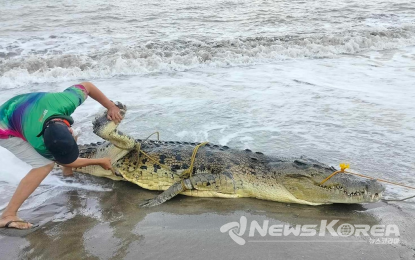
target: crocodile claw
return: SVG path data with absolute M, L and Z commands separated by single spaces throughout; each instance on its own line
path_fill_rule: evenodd
M 143 203 L 139 204 L 139 207 L 142 208 L 158 206 L 159 205 L 163 203 L 161 202 L 156 198 L 152 198 L 154 199 L 149 199 L 144 201 Z
M 115 176 L 122 177 L 123 177 L 121 173 L 119 173 L 119 171 L 112 168 L 111 170 Z

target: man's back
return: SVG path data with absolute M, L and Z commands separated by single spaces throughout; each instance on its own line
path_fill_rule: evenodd
M 7 101 L 0 108 L 0 139 L 6 139 L 12 136 L 21 138 L 29 143 L 38 153 L 47 158 L 54 159 L 45 147 L 44 142 L 42 137 L 37 137 L 42 130 L 46 120 L 55 116 L 69 116 L 74 112 L 76 108 L 84 102 L 87 96 L 85 88 L 81 85 L 75 85 L 62 92 L 54 93 L 42 92 L 30 93 L 17 96 Z

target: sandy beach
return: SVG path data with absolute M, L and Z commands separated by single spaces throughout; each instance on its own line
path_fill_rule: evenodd
M 21 216 L 35 223 L 40 223 L 39 227 L 30 231 L 0 230 L 0 249 L 2 253 L 1 259 L 163 259 L 344 259 L 412 259 L 415 255 L 415 225 L 413 219 L 415 207 L 412 203 L 399 202 L 389 203 L 382 202 L 364 205 L 330 205 L 317 207 L 249 199 L 228 199 L 196 198 L 180 196 L 160 206 L 153 208 L 139 208 L 138 203 L 154 196 L 158 193 L 147 191 L 129 183 L 111 181 L 88 176 L 80 176 L 78 181 L 95 181 L 106 187 L 113 187 L 112 192 L 74 191 L 63 191 L 43 205 L 33 210 L 21 212 Z M 270 224 L 309 225 L 320 225 L 321 220 L 339 220 L 336 226 L 344 223 L 378 225 L 396 224 L 400 230 L 399 243 L 390 245 L 386 244 L 370 244 L 370 237 L 334 237 L 329 234 L 324 236 L 304 237 L 293 236 L 283 237 L 260 236 L 248 237 L 247 231 L 243 236 L 248 242 L 241 246 L 234 242 L 227 233 L 222 233 L 219 228 L 228 222 L 239 221 L 240 216 L 245 216 L 249 221 L 256 220 L 259 224 L 268 219 Z

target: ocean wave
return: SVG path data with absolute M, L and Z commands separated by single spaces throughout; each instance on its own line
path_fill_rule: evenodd
M 384 50 L 415 45 L 415 26 L 408 25 L 397 28 L 390 28 L 362 31 L 350 31 L 329 35 L 325 35 L 266 37 L 250 37 L 220 40 L 183 40 L 148 42 L 144 44 L 125 46 L 119 44 L 107 49 L 77 54 L 69 53 L 32 53 L 25 55 L 12 55 L 4 52 L 0 57 L 0 88 L 11 88 L 32 83 L 57 82 L 68 80 L 81 79 L 109 78 L 122 75 L 137 75 L 155 72 L 174 71 L 182 71 L 203 66 L 213 66 L 224 67 L 238 65 L 273 62 L 277 60 L 305 58 L 331 58 L 341 55 L 354 54 L 372 50 Z

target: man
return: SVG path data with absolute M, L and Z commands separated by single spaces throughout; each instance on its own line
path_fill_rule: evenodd
M 78 158 L 79 152 L 71 127 L 73 120 L 70 116 L 80 104 L 81 105 L 89 95 L 108 110 L 107 117 L 118 124 L 122 119 L 119 108 L 104 95 L 96 86 L 88 81 L 68 88 L 62 92 L 56 93 L 39 92 L 20 95 L 9 100 L 0 107 L 0 145 L 13 153 L 20 159 L 34 168 L 22 179 L 15 192 L 0 218 L 0 227 L 22 229 L 32 228 L 32 224 L 22 220 L 17 216 L 17 212 L 21 205 L 33 192 L 54 167 L 55 162 L 64 166 L 64 173 L 71 174 L 73 168 L 91 165 L 99 165 L 107 170 L 111 169 L 111 162 L 109 158 L 93 159 Z

